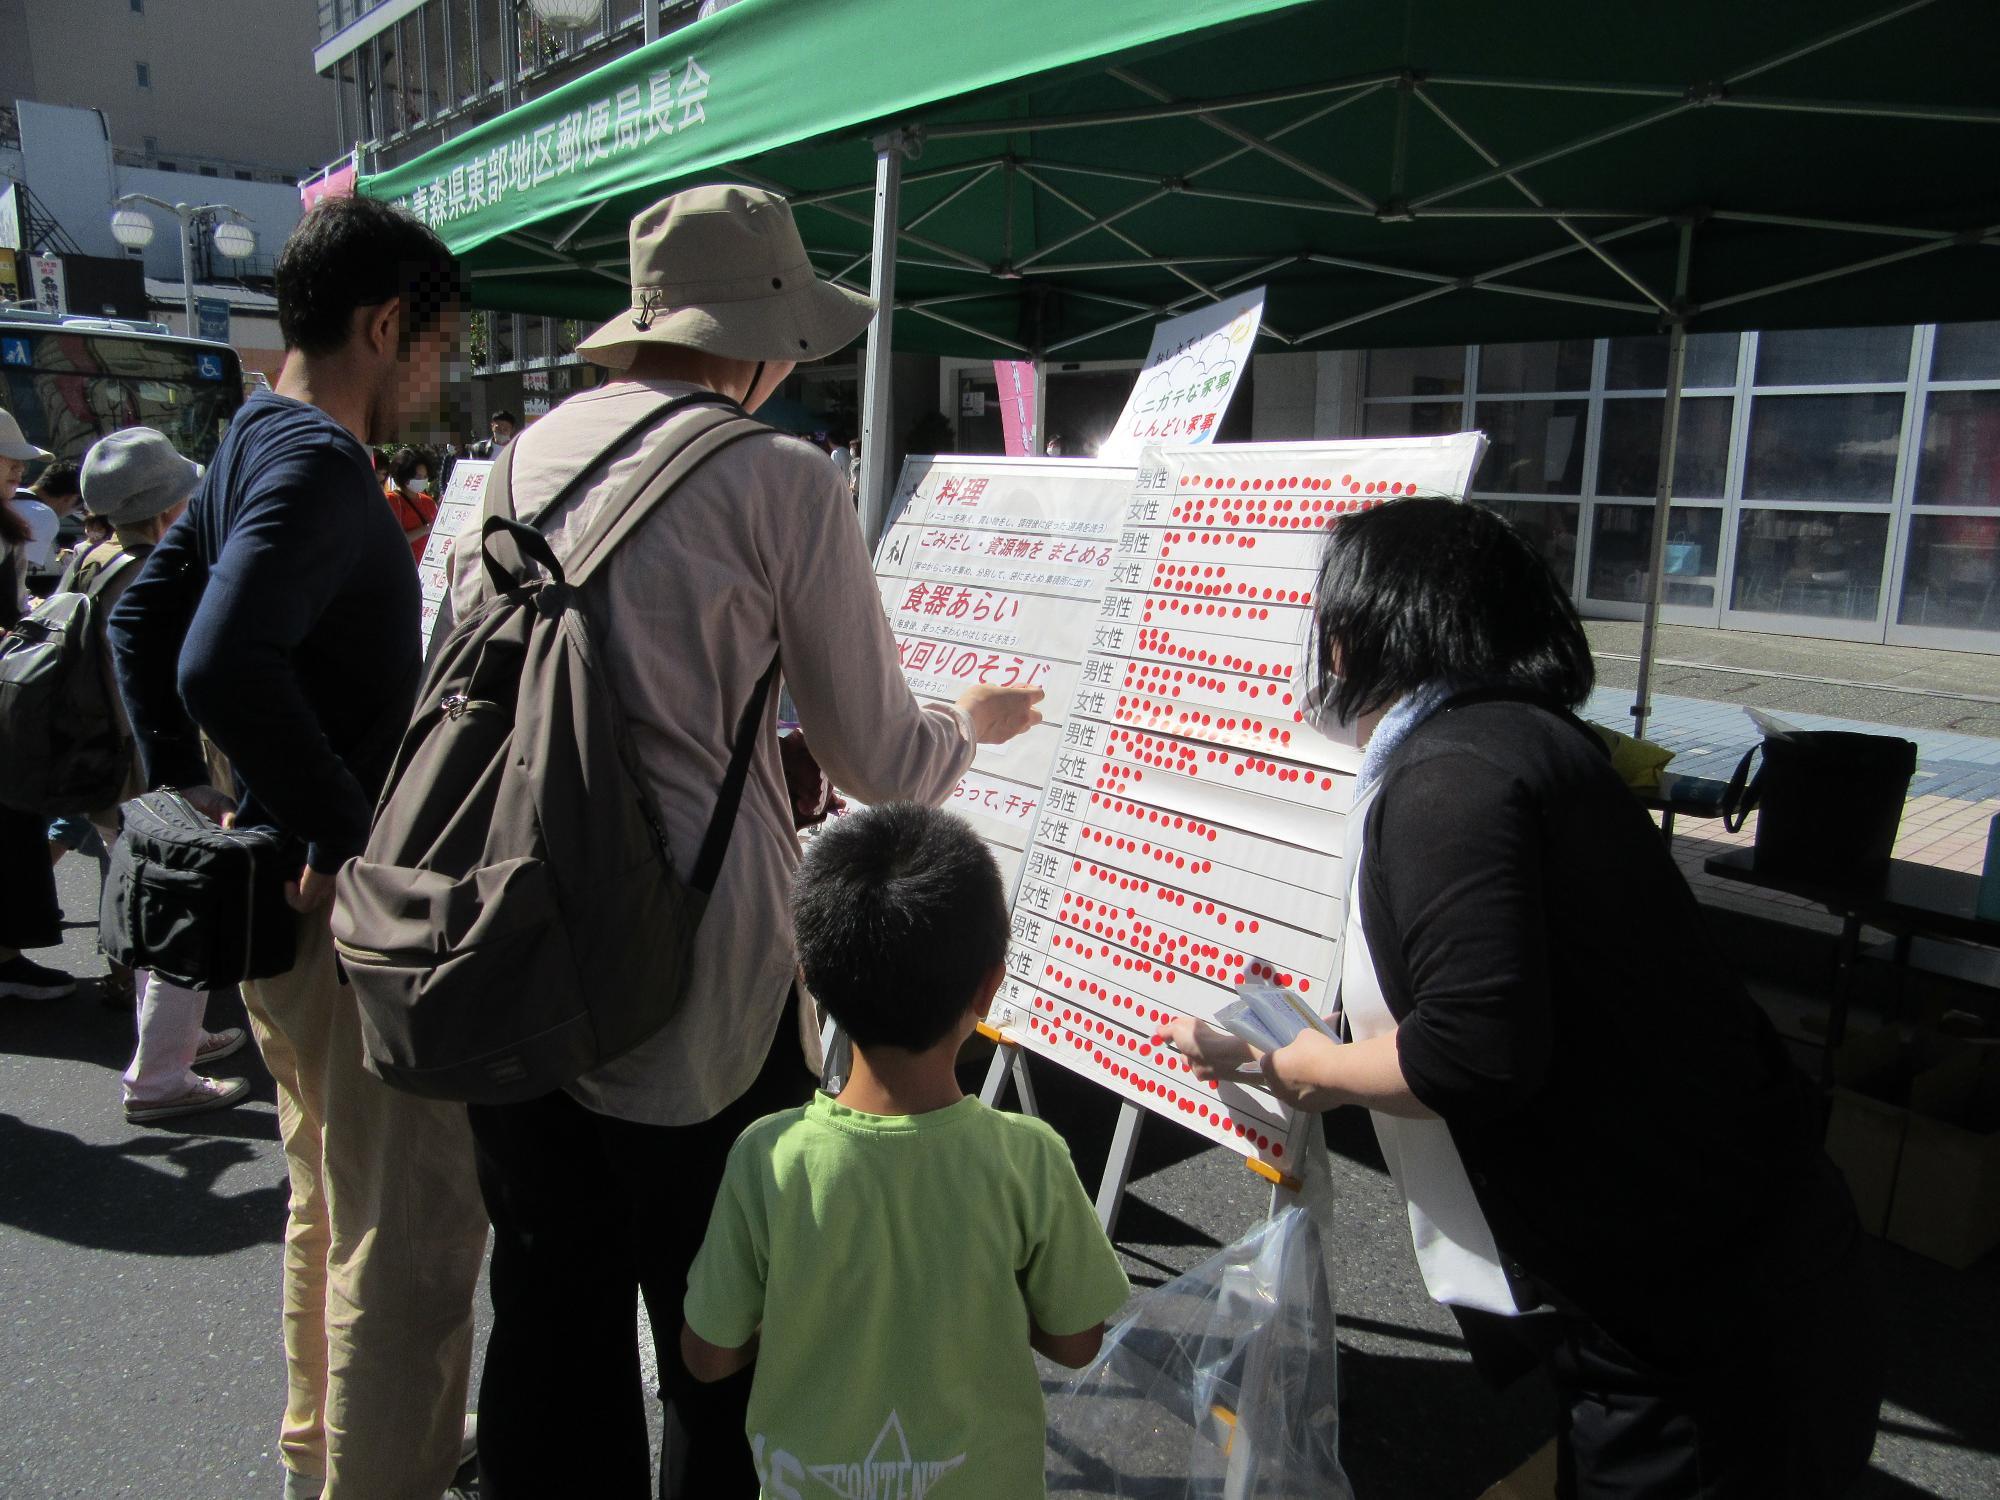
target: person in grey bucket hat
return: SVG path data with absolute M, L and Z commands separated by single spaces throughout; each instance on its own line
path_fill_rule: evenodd
M 633 746 L 681 874 L 690 874 L 746 709 L 754 712 L 749 769 L 726 855 L 693 943 L 685 1004 L 659 1032 L 557 1093 L 523 1103 L 469 1109 L 493 1236 L 493 1326 L 479 1395 L 482 1493 L 498 1499 L 570 1493 L 624 1500 L 652 1495 L 633 1306 L 642 1291 L 652 1312 L 665 1417 L 659 1495 L 736 1500 L 760 1489 L 746 1422 L 751 1372 L 704 1386 L 686 1366 L 679 1340 L 683 1297 L 735 1137 L 754 1119 L 810 1098 L 818 1031 L 793 994 L 797 963 L 786 897 L 800 854 L 777 736 L 777 691 L 756 697 L 774 657 L 812 750 L 835 785 L 863 801 L 941 803 L 961 780 L 977 742 L 1002 743 L 1038 721 L 1039 690 L 975 687 L 954 703 L 919 704 L 905 678 L 843 475 L 810 443 L 769 430 L 725 446 L 651 507 L 583 587 L 607 680 L 633 729 Z M 756 187 L 695 187 L 647 208 L 632 222 L 630 302 L 577 347 L 615 375 L 529 425 L 507 450 L 512 513 L 535 517 L 560 560 L 639 465 L 683 442 L 720 397 L 753 414 L 799 364 L 832 355 L 866 330 L 872 303 L 815 277 L 786 202 Z M 454 548 L 452 611 L 463 620 L 482 597 L 478 537 L 468 533 Z M 684 398 L 708 398 L 711 406 L 667 411 Z
M 202 468 L 179 453 L 164 434 L 152 428 L 134 427 L 111 433 L 94 444 L 86 456 L 80 480 L 86 508 L 120 530 L 136 527 L 191 500 L 201 480 Z
M 144 426 L 115 431 L 96 441 L 85 457 L 79 480 L 86 508 L 112 524 L 115 539 L 81 551 L 63 578 L 62 588 L 94 590 L 100 627 L 149 554 L 183 512 L 201 484 L 202 468 L 179 453 L 163 433 Z M 142 970 L 132 974 L 137 1013 L 136 1051 L 121 1080 L 125 1115 L 133 1124 L 153 1124 L 234 1106 L 247 1098 L 251 1084 L 242 1077 L 209 1077 L 195 1071 L 232 1055 L 246 1045 L 247 1032 L 236 1025 L 212 1033 L 204 1027 L 209 996 Z M 107 846 L 118 838 L 119 815 L 115 805 L 91 813 L 90 821 Z M 145 790 L 136 762 L 120 800 Z

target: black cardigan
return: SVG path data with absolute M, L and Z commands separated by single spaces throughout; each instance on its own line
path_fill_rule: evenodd
M 1438 711 L 1396 749 L 1368 815 L 1361 878 L 1361 922 L 1397 1032 L 1400 1063 L 1414 1095 L 1446 1121 L 1523 1307 L 1543 1303 L 1591 1319 L 1641 1357 L 1676 1368 L 1704 1364 L 1724 1353 L 1745 1311 L 1838 1260 L 1856 1231 L 1850 1198 L 1819 1147 L 1817 1102 L 1765 1016 L 1715 952 L 1693 897 L 1650 819 L 1612 769 L 1599 741 L 1575 719 L 1520 700 L 1473 696 Z

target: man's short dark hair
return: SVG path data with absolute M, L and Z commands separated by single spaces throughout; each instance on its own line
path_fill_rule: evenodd
M 514 427 L 518 428 L 520 423 L 513 412 L 503 409 L 493 413 L 489 418 L 489 428 L 494 423 L 505 422 Z
M 64 497 L 80 494 L 80 466 L 72 460 L 57 459 L 47 464 L 35 481 L 32 487 L 37 494 L 46 497 Z
M 1329 707 L 1344 719 L 1381 708 L 1431 683 L 1511 689 L 1568 708 L 1587 698 L 1595 677 L 1588 642 L 1573 604 L 1540 555 L 1502 517 L 1482 507 L 1441 498 L 1413 498 L 1386 504 L 1335 523 L 1326 544 L 1316 590 L 1317 675 Z
M 348 341 L 354 310 L 402 298 L 402 337 L 405 343 L 438 324 L 465 301 L 463 273 L 459 263 L 434 232 L 409 214 L 373 199 L 352 196 L 324 199 L 305 214 L 280 252 L 274 272 L 280 329 L 286 347 L 311 355 L 333 354 Z
M 795 882 L 792 905 L 800 959 L 808 987 L 858 1045 L 924 1050 L 947 1038 L 1004 959 L 1010 932 L 1005 893 L 995 859 L 966 822 L 950 814 L 908 803 L 887 804 L 832 821 L 816 837 Z

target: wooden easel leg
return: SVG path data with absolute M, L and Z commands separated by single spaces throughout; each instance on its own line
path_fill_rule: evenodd
M 1145 1116 L 1137 1106 L 1125 1102 L 1121 1107 L 1095 1206 L 1098 1218 L 1107 1236 L 1113 1234 Z

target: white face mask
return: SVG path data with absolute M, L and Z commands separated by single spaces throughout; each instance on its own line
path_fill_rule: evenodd
M 412 479 L 406 483 L 405 487 L 409 492 L 419 495 L 427 495 L 430 490 L 430 481 L 426 479 Z
M 1304 722 L 1331 743 L 1345 747 L 1360 748 L 1358 719 L 1342 719 L 1330 706 L 1339 689 L 1339 679 L 1330 677 L 1305 693 L 1303 699 Z

